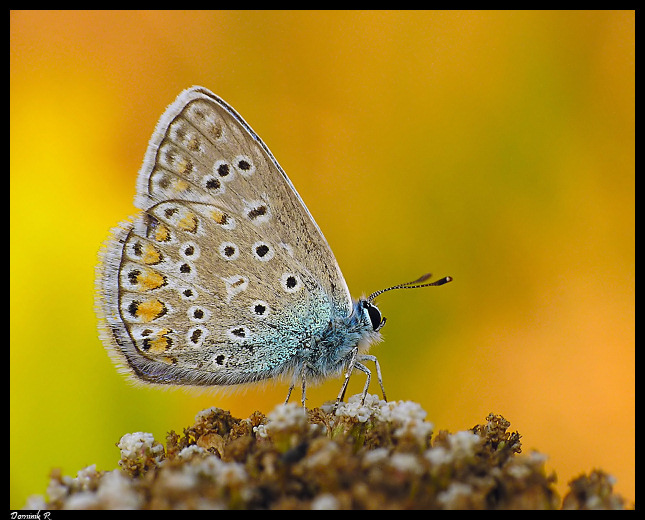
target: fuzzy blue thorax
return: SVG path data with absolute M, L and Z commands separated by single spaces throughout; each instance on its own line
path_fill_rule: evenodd
M 349 368 L 352 358 L 367 352 L 371 344 L 382 340 L 379 331 L 384 322 L 377 307 L 363 298 L 353 302 L 352 312 L 349 316 L 338 318 L 330 323 L 320 336 L 299 351 L 295 359 L 293 368 L 294 372 L 309 381 L 318 382 L 337 375 Z

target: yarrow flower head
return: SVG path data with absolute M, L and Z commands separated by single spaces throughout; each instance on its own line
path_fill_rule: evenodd
M 341 402 L 337 408 L 335 414 L 336 416 L 341 417 L 345 416 L 354 418 L 363 423 L 372 417 L 379 417 L 381 414 L 381 409 L 388 404 L 386 401 L 380 400 L 377 395 L 366 394 L 364 403 L 361 403 L 362 395 L 358 394 L 350 397 L 347 402 Z

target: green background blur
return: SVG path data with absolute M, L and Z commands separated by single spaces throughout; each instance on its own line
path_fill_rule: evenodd
M 393 292 L 378 298 L 387 323 L 384 342 L 371 349 L 379 358 L 389 399 L 421 402 L 436 430 L 472 428 L 490 412 L 503 414 L 521 434 L 525 453 L 536 449 L 550 456 L 546 468 L 558 472 L 560 492 L 571 478 L 599 466 L 618 478 L 616 489 L 630 500 L 635 500 L 635 339 L 635 15 L 633 11 L 515 12 L 15 12 L 10 14 L 11 320 L 10 392 L 11 508 L 23 507 L 28 494 L 44 494 L 50 469 L 58 466 L 70 477 L 87 464 L 114 470 L 120 453 L 114 445 L 125 432 L 146 431 L 165 443 L 165 432 L 191 424 L 196 413 L 209 405 L 229 409 L 238 417 L 271 409 L 285 397 L 288 384 L 271 384 L 236 392 L 203 394 L 132 387 L 117 373 L 98 339 L 94 311 L 94 270 L 98 249 L 111 227 L 132 214 L 136 175 L 157 119 L 183 88 L 203 84 L 231 104 L 265 141 L 292 180 L 332 246 L 354 297 L 431 272 L 438 276 L 453 275 L 455 282 L 440 288 Z M 341 382 L 339 378 L 308 391 L 310 407 L 335 397 Z M 360 391 L 365 378 L 355 375 L 348 395 Z

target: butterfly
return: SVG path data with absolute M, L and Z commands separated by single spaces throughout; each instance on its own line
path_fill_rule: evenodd
M 285 376 L 291 377 L 286 402 L 296 384 L 302 384 L 302 402 L 305 406 L 307 384 L 344 374 L 344 380 L 335 404 L 343 399 L 351 373 L 356 369 L 366 374 L 364 401 L 372 375 L 364 362 L 372 362 L 385 400 L 381 370 L 376 357 L 367 353 L 369 346 L 381 339 L 380 331 L 386 321 L 373 300 L 387 290 L 443 285 L 453 279 L 449 277 L 426 283 L 430 275 L 376 292 L 365 298 L 353 300 L 338 264 L 324 236 L 296 190 L 266 145 L 232 107 L 204 87 L 192 87 L 182 92 L 161 117 L 150 140 L 136 184 L 135 204 L 141 212 L 116 227 L 102 249 L 96 272 L 96 307 L 101 338 L 119 368 L 138 382 L 162 385 L 213 386 L 235 385 Z

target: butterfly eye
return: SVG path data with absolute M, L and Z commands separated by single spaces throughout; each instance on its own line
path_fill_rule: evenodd
M 363 301 L 363 309 L 367 310 L 368 314 L 373 330 L 376 331 L 380 330 L 385 323 L 386 319 L 382 317 L 382 316 L 378 308 L 374 305 L 366 301 Z

